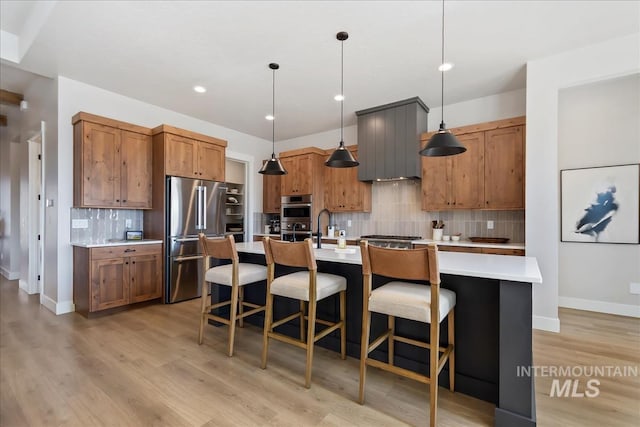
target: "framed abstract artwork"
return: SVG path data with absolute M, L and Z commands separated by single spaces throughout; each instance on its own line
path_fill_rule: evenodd
M 622 165 L 561 170 L 561 242 L 609 243 L 640 244 L 640 164 Z

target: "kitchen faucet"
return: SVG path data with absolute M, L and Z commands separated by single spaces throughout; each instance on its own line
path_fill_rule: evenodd
M 320 249 L 321 247 L 321 239 L 322 235 L 320 225 L 320 220 L 321 216 L 325 211 L 329 216 L 329 225 L 331 225 L 332 221 L 332 216 L 331 212 L 327 209 L 325 208 L 320 211 L 317 218 L 317 248 Z
M 303 224 L 299 223 L 294 223 L 292 227 L 293 237 L 293 238 L 292 242 L 296 242 L 296 228 L 300 226 L 303 226 Z

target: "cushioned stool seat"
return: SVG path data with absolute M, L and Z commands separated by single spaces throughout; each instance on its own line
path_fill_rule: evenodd
M 306 301 L 309 301 L 309 271 L 302 271 L 275 278 L 271 284 L 270 292 L 275 295 Z M 316 300 L 318 301 L 337 293 L 346 290 L 346 277 L 325 273 L 317 273 L 316 278 Z
M 238 263 L 238 285 L 243 286 L 250 283 L 266 280 L 267 275 L 266 266 L 247 263 Z M 205 272 L 205 281 L 212 283 L 228 286 L 232 286 L 232 276 L 233 264 L 229 264 L 211 268 Z
M 369 310 L 375 312 L 418 321 L 426 323 L 430 323 L 431 315 L 430 311 L 431 307 L 431 287 L 427 285 L 423 285 L 397 281 L 393 281 L 373 290 L 369 299 Z M 443 320 L 455 305 L 456 301 L 456 295 L 453 291 L 446 289 L 440 289 L 439 306 L 439 321 Z

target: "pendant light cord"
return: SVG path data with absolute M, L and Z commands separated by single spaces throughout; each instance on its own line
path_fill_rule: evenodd
M 275 158 L 275 68 L 271 71 L 273 72 L 272 77 L 272 114 L 273 118 L 272 123 L 272 159 Z
M 343 135 L 343 124 L 344 112 L 343 114 L 344 106 L 344 39 L 341 42 L 341 91 L 340 93 L 342 98 L 341 103 L 341 131 L 340 146 L 342 147 L 344 146 Z
M 445 34 L 444 25 L 445 27 L 444 0 L 442 0 L 442 17 L 441 40 L 441 66 L 443 66 L 445 58 L 444 52 L 445 46 L 444 40 Z M 441 128 L 444 127 L 444 75 L 445 71 L 443 69 L 441 72 Z

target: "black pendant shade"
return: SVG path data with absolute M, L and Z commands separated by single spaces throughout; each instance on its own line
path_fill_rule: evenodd
M 420 155 L 434 157 L 455 155 L 463 153 L 467 150 L 450 131 L 446 129 L 445 124 L 441 122 L 439 131 L 431 137 L 424 149 L 420 150 Z
M 259 171 L 260 174 L 267 175 L 283 175 L 287 174 L 287 172 L 282 165 L 279 159 L 275 155 L 275 70 L 279 69 L 279 65 L 276 63 L 270 63 L 269 66 L 273 73 L 273 85 L 272 108 L 272 155 L 270 159 L 264 163 L 262 167 Z
M 432 157 L 456 155 L 463 153 L 467 150 L 451 132 L 447 130 L 444 121 L 444 75 L 445 69 L 441 70 L 441 121 L 439 131 L 431 137 L 424 149 L 419 152 L 420 155 Z M 445 65 L 444 46 L 444 0 L 442 2 L 442 34 L 441 65 Z
M 259 172 L 260 174 L 269 175 L 284 175 L 288 173 L 283 167 L 279 159 L 272 155 L 272 158 L 265 162 Z
M 340 141 L 340 146 L 336 149 L 325 163 L 326 166 L 340 168 L 357 167 L 359 163 L 348 150 L 344 146 L 344 142 Z
M 357 167 L 359 163 L 344 145 L 343 137 L 344 99 L 344 41 L 348 39 L 348 32 L 342 32 L 337 33 L 336 37 L 341 43 L 341 90 L 340 95 L 342 96 L 341 105 L 341 137 L 339 146 L 331 155 L 325 163 L 326 167 L 343 168 Z

